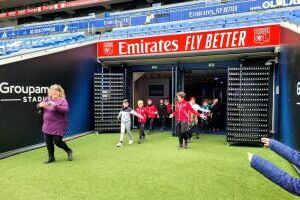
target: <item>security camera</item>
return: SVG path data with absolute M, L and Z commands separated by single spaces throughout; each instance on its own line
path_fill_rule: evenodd
M 266 62 L 265 65 L 267 66 L 271 66 L 273 64 L 270 60 Z
M 278 58 L 276 57 L 275 59 L 271 59 L 266 62 L 265 64 L 266 66 L 270 66 L 274 63 L 277 64 L 278 62 Z

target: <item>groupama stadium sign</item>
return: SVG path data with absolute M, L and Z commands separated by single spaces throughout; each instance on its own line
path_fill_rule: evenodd
M 7 82 L 0 82 L 0 102 L 16 102 L 31 103 L 35 103 L 39 102 L 44 99 L 47 94 L 49 89 L 48 87 L 40 86 L 31 86 L 17 85 L 13 85 Z
M 217 50 L 236 49 L 248 48 L 274 46 L 279 44 L 280 25 L 270 25 L 268 26 L 248 27 L 244 28 L 228 29 L 204 32 L 193 32 L 189 33 L 147 37 L 102 41 L 98 43 L 98 58 L 104 58 L 136 56 L 143 56 L 163 54 L 186 53 Z

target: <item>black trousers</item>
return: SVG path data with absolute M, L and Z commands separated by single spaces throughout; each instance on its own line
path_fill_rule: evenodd
M 189 131 L 188 129 L 187 134 L 188 138 L 190 138 L 190 140 L 193 136 L 193 131 L 195 126 L 191 127 L 189 127 Z
M 140 140 L 144 138 L 145 136 L 144 130 L 145 126 L 145 123 L 139 123 L 139 127 L 140 129 L 139 134 L 139 138 Z
M 62 139 L 62 136 L 52 135 L 48 134 L 44 134 L 44 136 L 48 152 L 49 158 L 50 159 L 54 159 L 54 153 L 55 151 L 54 144 L 58 147 L 66 151 L 67 153 L 71 151 L 71 150 L 67 145 Z
M 176 134 L 178 135 L 179 143 L 180 146 L 183 146 L 183 142 L 184 140 L 186 145 L 188 143 L 189 133 L 189 126 L 187 122 L 180 121 L 176 121 Z
M 172 121 L 173 120 L 169 118 L 169 115 L 167 115 L 165 121 L 166 128 L 167 126 L 168 128 L 171 127 Z
M 163 130 L 166 126 L 166 116 L 164 115 L 160 116 L 159 115 L 159 119 L 161 127 Z
M 152 131 L 153 130 L 153 126 L 154 118 L 150 118 L 149 123 L 149 131 Z
M 220 129 L 221 126 L 220 126 L 222 122 L 221 123 L 221 118 L 220 113 L 213 113 L 212 119 L 211 120 L 211 124 L 212 128 L 215 128 Z
M 198 123 L 194 125 L 189 125 L 188 137 L 191 138 L 193 137 L 193 133 L 194 133 L 198 136 L 196 137 L 199 138 L 199 133 L 197 127 L 198 129 Z

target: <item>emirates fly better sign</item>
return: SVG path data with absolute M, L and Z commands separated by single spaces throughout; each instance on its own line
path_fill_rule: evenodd
M 112 40 L 102 41 L 98 43 L 98 57 L 100 58 L 138 56 L 178 53 L 183 53 L 207 51 L 217 50 L 249 48 L 260 47 L 275 46 L 279 44 L 280 29 L 280 25 L 270 25 L 268 26 L 248 27 L 244 28 L 228 29 L 203 32 L 195 32 L 189 33 L 168 35 L 147 37 L 116 40 Z

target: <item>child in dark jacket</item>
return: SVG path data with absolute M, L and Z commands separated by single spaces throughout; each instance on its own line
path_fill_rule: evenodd
M 165 128 L 167 113 L 167 109 L 163 98 L 161 98 L 160 101 L 160 103 L 158 107 L 158 117 L 160 122 L 161 128 L 160 130 L 164 130 Z
M 268 161 L 259 156 L 248 153 L 248 158 L 250 162 L 252 168 L 253 168 L 259 172 L 267 178 L 287 191 L 295 195 L 300 196 L 300 179 L 292 176 Z M 285 145 L 275 140 L 266 138 L 262 138 L 261 140 L 264 145 L 293 164 L 298 167 L 300 167 L 300 152 L 297 151 L 288 146 Z
M 145 124 L 147 120 L 147 110 L 144 106 L 144 102 L 141 100 L 138 101 L 138 106 L 135 111 L 139 114 L 145 118 L 140 118 L 139 116 L 138 121 L 138 122 L 140 130 L 139 135 L 139 139 L 138 144 L 141 144 L 144 139 L 145 139 L 145 135 L 144 130 Z

